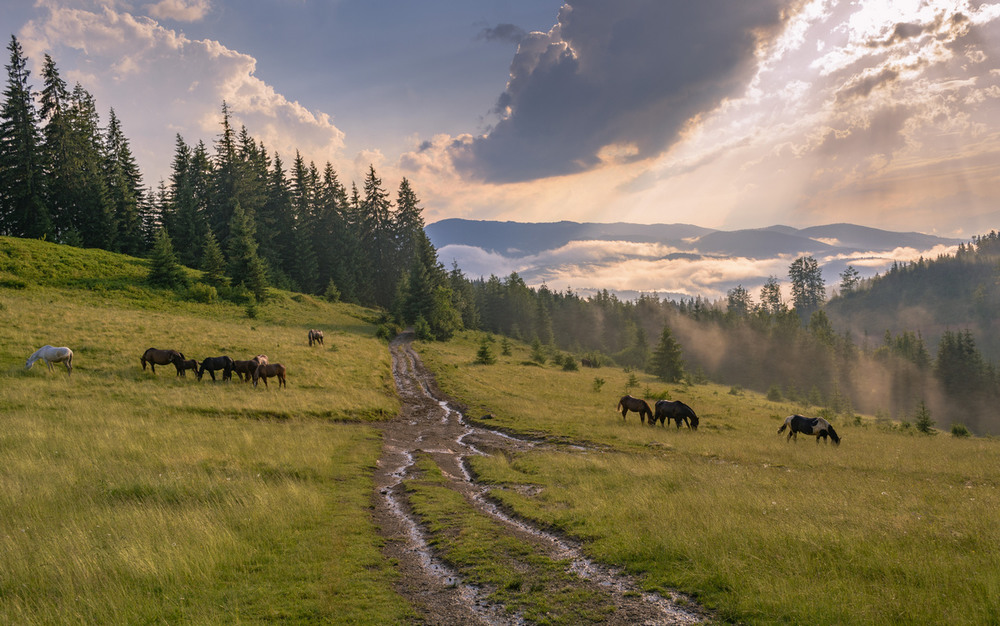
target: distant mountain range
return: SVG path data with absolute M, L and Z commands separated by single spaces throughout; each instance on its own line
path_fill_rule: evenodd
M 493 275 L 504 276 L 515 270 L 530 284 L 546 283 L 555 289 L 567 284 L 586 290 L 606 289 L 625 294 L 654 291 L 670 297 L 702 295 L 713 299 L 739 283 L 748 289 L 763 283 L 770 274 L 784 280 L 789 260 L 809 254 L 821 264 L 828 287 L 838 284 L 838 274 L 850 263 L 866 278 L 898 261 L 914 260 L 920 255 L 935 255 L 965 241 L 914 232 L 898 232 L 845 223 L 823 225 L 799 229 L 779 224 L 767 228 L 726 231 L 685 224 L 580 223 L 567 221 L 544 223 L 447 219 L 427 225 L 426 232 L 446 266 L 454 261 L 470 278 Z
M 964 240 L 910 232 L 897 232 L 844 223 L 809 227 L 801 229 L 780 225 L 765 228 L 724 231 L 686 224 L 579 223 L 568 221 L 545 223 L 532 223 L 447 219 L 427 225 L 425 231 L 437 249 L 452 245 L 467 245 L 511 257 L 522 257 L 561 247 L 573 241 L 621 241 L 664 244 L 680 250 L 710 254 L 760 259 L 782 254 L 800 254 L 840 252 L 884 252 L 899 248 L 930 249 L 938 245 L 957 245 Z

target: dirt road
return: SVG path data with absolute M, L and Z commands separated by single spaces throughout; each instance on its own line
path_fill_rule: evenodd
M 573 584 L 606 595 L 614 607 L 603 622 L 609 624 L 692 624 L 706 619 L 690 601 L 678 606 L 675 599 L 638 591 L 635 581 L 617 571 L 589 561 L 572 541 L 542 531 L 499 510 L 489 499 L 487 487 L 477 484 L 468 471 L 464 459 L 472 454 L 513 453 L 546 443 L 526 441 L 466 424 L 459 412 L 437 388 L 432 374 L 425 368 L 412 347 L 412 335 L 403 334 L 390 344 L 394 377 L 403 406 L 398 416 L 384 425 L 384 447 L 375 475 L 375 520 L 386 540 L 385 555 L 397 562 L 401 573 L 398 589 L 421 614 L 421 624 L 523 624 L 527 621 L 514 611 L 487 599 L 492 590 L 465 583 L 461 572 L 439 559 L 429 545 L 429 533 L 411 513 L 402 482 L 412 476 L 415 454 L 430 455 L 447 478 L 448 486 L 464 496 L 465 500 L 508 533 L 553 559 L 568 561 Z

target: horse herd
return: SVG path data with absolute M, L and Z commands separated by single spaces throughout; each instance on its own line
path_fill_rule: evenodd
M 149 366 L 154 375 L 156 365 L 174 365 L 178 376 L 186 376 L 187 369 L 193 371 L 199 381 L 203 378 L 204 372 L 208 372 L 214 382 L 216 371 L 221 371 L 222 380 L 226 381 L 231 380 L 234 371 L 242 382 L 251 382 L 255 388 L 260 380 L 268 387 L 267 378 L 277 378 L 279 387 L 287 387 L 285 367 L 279 363 L 270 363 L 266 355 L 257 355 L 247 360 L 235 360 L 227 355 L 206 358 L 199 363 L 196 359 L 186 359 L 183 353 L 176 350 L 148 348 L 140 358 L 143 371 Z M 44 360 L 49 371 L 53 371 L 53 363 L 63 363 L 71 377 L 73 366 L 73 351 L 67 347 L 54 347 L 46 344 L 29 356 L 24 369 L 29 369 L 39 360 Z M 321 330 L 311 329 L 307 332 L 309 345 L 324 345 L 324 336 Z
M 223 381 L 231 380 L 234 371 L 241 381 L 248 382 L 252 381 L 255 388 L 260 380 L 268 387 L 267 378 L 274 377 L 278 379 L 279 389 L 283 386 L 287 387 L 285 375 L 285 367 L 279 363 L 270 363 L 266 355 L 257 355 L 247 360 L 235 360 L 227 355 L 206 358 L 199 363 L 194 359 L 186 359 L 183 353 L 176 350 L 148 348 L 140 358 L 143 370 L 149 365 L 152 372 L 155 373 L 155 366 L 171 364 L 175 366 L 178 376 L 185 376 L 188 369 L 195 371 L 198 380 L 202 379 L 205 372 L 209 373 L 214 382 L 215 372 L 220 370 Z
M 680 401 L 657 400 L 651 410 L 647 401 L 626 394 L 620 400 L 616 408 L 622 414 L 623 422 L 629 410 L 638 413 L 642 423 L 646 423 L 647 418 L 650 426 L 654 426 L 658 420 L 665 428 L 672 419 L 679 430 L 683 421 L 691 430 L 698 430 L 699 419 L 691 407 Z M 835 445 L 839 445 L 841 439 L 830 423 L 822 418 L 811 418 L 796 414 L 787 417 L 782 426 L 777 430 L 779 434 L 788 429 L 787 441 L 797 438 L 798 433 L 815 436 L 817 441 L 831 439 Z

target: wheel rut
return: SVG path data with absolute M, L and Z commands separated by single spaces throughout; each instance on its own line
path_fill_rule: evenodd
M 375 471 L 374 518 L 385 541 L 383 552 L 398 565 L 400 576 L 397 588 L 419 612 L 419 623 L 504 625 L 531 623 L 515 611 L 489 599 L 493 590 L 468 583 L 462 572 L 439 557 L 431 545 L 431 535 L 411 511 L 403 481 L 415 478 L 415 458 L 428 455 L 440 468 L 449 488 L 461 494 L 469 505 L 508 534 L 531 546 L 534 551 L 554 560 L 566 562 L 573 586 L 595 590 L 607 598 L 614 608 L 605 615 L 602 624 L 692 624 L 706 621 L 708 616 L 691 601 L 675 593 L 668 597 L 641 591 L 636 581 L 625 573 L 589 560 L 575 542 L 543 530 L 502 510 L 489 498 L 489 487 L 478 484 L 465 463 L 469 456 L 502 453 L 513 454 L 548 444 L 523 439 L 468 424 L 452 402 L 438 390 L 432 373 L 425 367 L 412 346 L 412 334 L 404 333 L 390 343 L 393 374 L 402 405 L 399 415 L 383 424 L 383 450 Z

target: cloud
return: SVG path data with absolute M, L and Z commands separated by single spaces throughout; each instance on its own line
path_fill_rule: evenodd
M 513 24 L 509 24 L 505 23 L 492 27 L 485 28 L 477 35 L 477 39 L 487 41 L 496 41 L 519 44 L 526 37 L 527 33 L 524 29 Z
M 770 275 L 778 277 L 785 292 L 790 290 L 787 279 L 788 268 L 799 254 L 782 254 L 764 258 L 704 255 L 694 251 L 677 249 L 663 244 L 623 241 L 570 241 L 564 246 L 529 255 L 519 255 L 513 250 L 504 254 L 486 251 L 475 246 L 451 244 L 438 250 L 439 261 L 450 267 L 454 261 L 472 279 L 494 275 L 504 277 L 515 271 L 530 285 L 536 287 L 545 284 L 556 290 L 572 289 L 584 296 L 605 288 L 629 297 L 640 292 L 666 294 L 672 297 L 702 297 L 713 301 L 725 298 L 729 290 L 741 284 L 754 298 Z M 839 275 L 847 265 L 853 265 L 864 279 L 885 271 L 895 262 L 905 263 L 955 253 L 955 246 L 937 245 L 929 249 L 903 247 L 882 251 L 862 251 L 814 255 L 823 271 L 829 294 L 839 281 Z
M 146 5 L 145 8 L 149 15 L 158 19 L 163 19 L 186 22 L 195 22 L 204 18 L 210 9 L 210 0 L 161 0 L 155 3 Z
M 114 108 L 128 136 L 144 138 L 132 147 L 150 186 L 166 176 L 177 133 L 193 144 L 203 139 L 210 144 L 220 132 L 222 101 L 228 104 L 234 126 L 244 125 L 271 152 L 280 151 L 287 159 L 297 150 L 321 162 L 335 158 L 344 147 L 344 136 L 327 114 L 310 110 L 288 99 L 255 75 L 256 59 L 209 39 L 195 40 L 159 24 L 156 20 L 105 7 L 98 12 L 50 5 L 46 16 L 25 25 L 20 36 L 31 59 L 37 63 L 47 51 L 69 83 L 78 81 L 93 94 L 99 107 Z M 196 8 L 199 2 L 175 5 Z
M 603 163 L 608 152 L 631 163 L 659 155 L 676 141 L 690 121 L 716 107 L 723 99 L 740 94 L 756 71 L 758 51 L 780 30 L 788 15 L 783 1 L 767 0 L 734 3 L 722 0 L 681 3 L 656 0 L 627 0 L 611 3 L 592 0 L 574 0 L 562 6 L 557 24 L 547 33 L 531 33 L 523 39 L 511 64 L 508 86 L 498 99 L 496 111 L 501 120 L 486 134 L 453 150 L 457 165 L 466 172 L 489 182 L 523 181 L 584 171 Z

